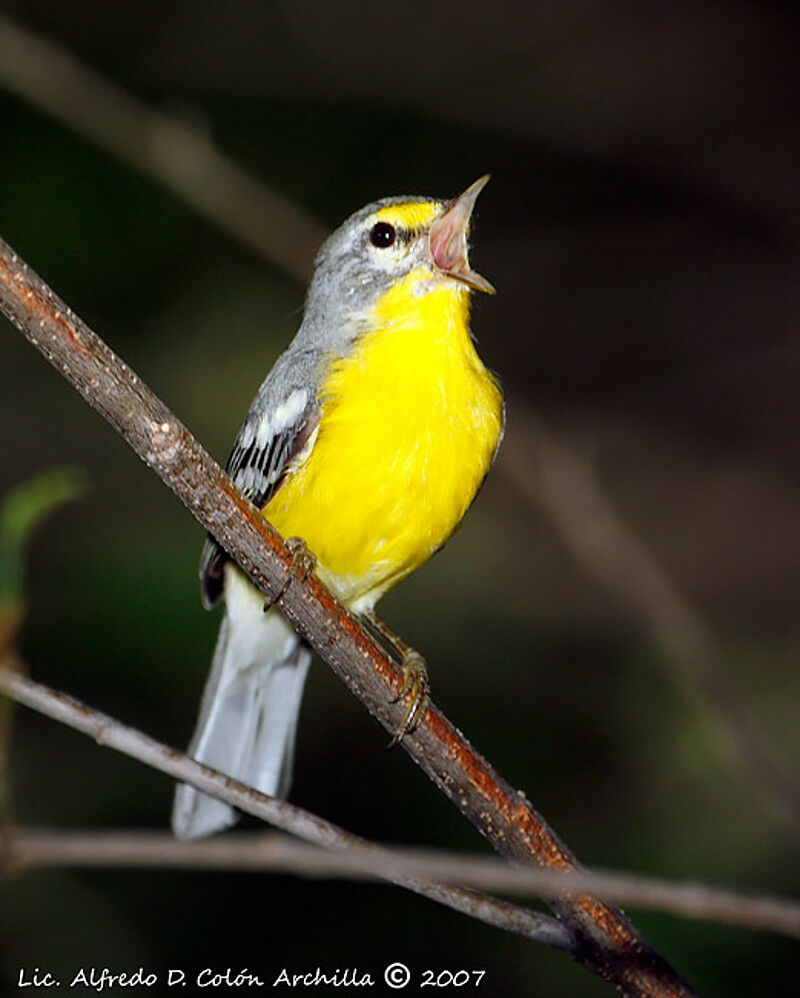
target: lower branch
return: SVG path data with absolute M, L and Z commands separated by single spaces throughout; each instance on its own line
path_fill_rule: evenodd
M 113 831 L 16 829 L 7 836 L 6 847 L 10 867 L 21 869 L 44 867 L 198 869 L 217 871 L 232 870 L 369 881 L 381 879 L 363 868 L 363 858 L 349 850 L 338 852 L 300 842 L 279 833 L 242 832 L 194 842 L 179 841 L 169 833 L 140 830 Z M 646 909 L 782 934 L 800 941 L 800 901 L 779 897 L 747 894 L 696 883 L 677 883 L 629 874 L 588 870 L 580 874 L 561 874 L 538 869 L 513 867 L 496 858 L 435 850 L 391 847 L 390 852 L 404 872 L 479 889 L 519 895 L 588 891 L 607 899 Z M 541 937 L 536 940 L 554 946 L 569 941 L 562 929 L 555 941 Z
M 247 785 L 209 768 L 63 693 L 50 689 L 23 676 L 18 663 L 6 659 L 0 666 L 0 691 L 19 702 L 92 737 L 98 744 L 115 749 L 181 782 L 185 782 L 283 830 L 326 850 L 345 850 L 354 870 L 366 877 L 388 881 L 490 924 L 557 949 L 571 950 L 572 943 L 569 935 L 556 919 L 467 889 L 439 882 L 415 871 L 406 871 L 393 853 L 287 802 L 265 796 Z M 8 867 L 13 867 L 24 860 L 10 836 L 4 844 Z M 202 849 L 204 843 L 189 843 L 187 851 Z

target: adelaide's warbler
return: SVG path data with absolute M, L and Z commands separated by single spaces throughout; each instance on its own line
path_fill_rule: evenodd
M 451 202 L 409 195 L 374 202 L 351 216 L 323 245 L 317 258 L 300 329 L 263 383 L 241 427 L 227 466 L 232 479 L 285 538 L 300 538 L 314 557 L 317 575 L 356 613 L 362 614 L 384 636 L 391 635 L 371 612 L 380 596 L 437 552 L 459 524 L 489 469 L 502 436 L 504 409 L 499 386 L 477 355 L 469 329 L 470 291 L 494 291 L 468 263 L 467 234 L 473 206 L 488 177 L 482 177 Z M 285 796 L 290 781 L 297 717 L 311 652 L 276 609 L 263 613 L 263 598 L 212 539 L 207 542 L 201 568 L 203 600 L 210 607 L 224 594 L 226 607 L 190 755 L 273 796 Z M 173 815 L 174 832 L 184 838 L 209 834 L 234 822 L 236 813 L 225 804 L 182 784 L 177 791 Z M 413 730 L 427 707 L 427 678 L 423 659 L 396 639 L 406 677 L 407 712 L 396 737 Z

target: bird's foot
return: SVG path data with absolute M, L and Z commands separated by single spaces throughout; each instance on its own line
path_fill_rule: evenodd
M 405 735 L 412 733 L 421 723 L 430 701 L 430 688 L 425 659 L 407 644 L 372 611 L 367 611 L 363 616 L 369 628 L 385 641 L 397 657 L 399 666 L 403 675 L 403 683 L 399 692 L 390 702 L 395 703 L 409 696 L 409 703 L 405 716 L 397 728 L 390 742 L 386 747 L 390 749 L 400 743 Z
M 403 675 L 403 684 L 398 694 L 392 700 L 393 704 L 408 697 L 409 703 L 403 719 L 396 729 L 387 749 L 394 748 L 406 735 L 414 732 L 421 722 L 430 702 L 430 687 L 425 660 L 419 653 L 411 649 L 407 649 L 400 664 Z
M 291 557 L 290 564 L 278 593 L 274 596 L 266 597 L 263 606 L 263 613 L 267 612 L 282 599 L 294 578 L 304 582 L 315 569 L 317 560 L 303 539 L 299 537 L 290 537 L 285 543 Z

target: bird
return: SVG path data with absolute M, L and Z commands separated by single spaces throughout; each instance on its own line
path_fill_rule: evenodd
M 396 652 L 405 677 L 400 696 L 409 702 L 393 743 L 415 729 L 427 709 L 429 694 L 425 661 L 375 616 L 374 605 L 386 591 L 425 563 L 453 534 L 475 498 L 495 458 L 504 431 L 505 405 L 498 379 L 480 360 L 470 328 L 471 293 L 495 293 L 492 284 L 469 266 L 468 235 L 475 201 L 490 177 L 486 174 L 453 199 L 405 195 L 376 200 L 349 217 L 323 244 L 316 258 L 299 330 L 262 383 L 237 435 L 226 469 L 235 484 L 289 543 L 300 573 L 311 571 Z M 209 535 L 200 563 L 202 604 L 210 609 L 224 597 L 225 610 L 189 756 L 278 799 L 288 796 L 302 693 L 312 650 Z M 232 807 L 183 783 L 176 788 L 172 817 L 173 833 L 180 839 L 203 837 L 227 829 L 239 816 Z

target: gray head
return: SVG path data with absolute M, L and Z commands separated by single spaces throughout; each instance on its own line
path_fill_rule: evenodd
M 316 259 L 314 276 L 308 291 L 303 324 L 298 339 L 326 342 L 329 346 L 357 335 L 360 320 L 365 317 L 376 300 L 390 285 L 414 271 L 421 270 L 434 282 L 453 281 L 464 287 L 494 293 L 493 285 L 469 268 L 467 241 L 470 217 L 478 195 L 489 179 L 488 175 L 481 178 L 455 199 L 448 201 L 418 196 L 405 196 L 382 199 L 363 208 L 348 218 L 323 244 Z
M 365 320 L 380 296 L 408 275 L 422 278 L 414 287 L 415 294 L 423 294 L 448 283 L 462 292 L 475 289 L 493 293 L 492 285 L 468 266 L 467 241 L 469 221 L 476 198 L 489 178 L 485 175 L 452 201 L 410 196 L 387 198 L 369 205 L 348 218 L 320 248 L 307 298 L 303 322 L 293 341 L 276 362 L 261 386 L 242 426 L 229 466 L 238 485 L 252 494 L 263 495 L 275 482 L 269 461 L 287 456 L 274 442 L 287 446 L 297 439 L 297 428 L 307 426 L 317 404 L 317 394 L 331 358 L 346 356 L 365 327 Z M 208 588 L 207 599 L 213 599 L 214 593 Z M 260 463 L 253 464 L 253 453 Z

